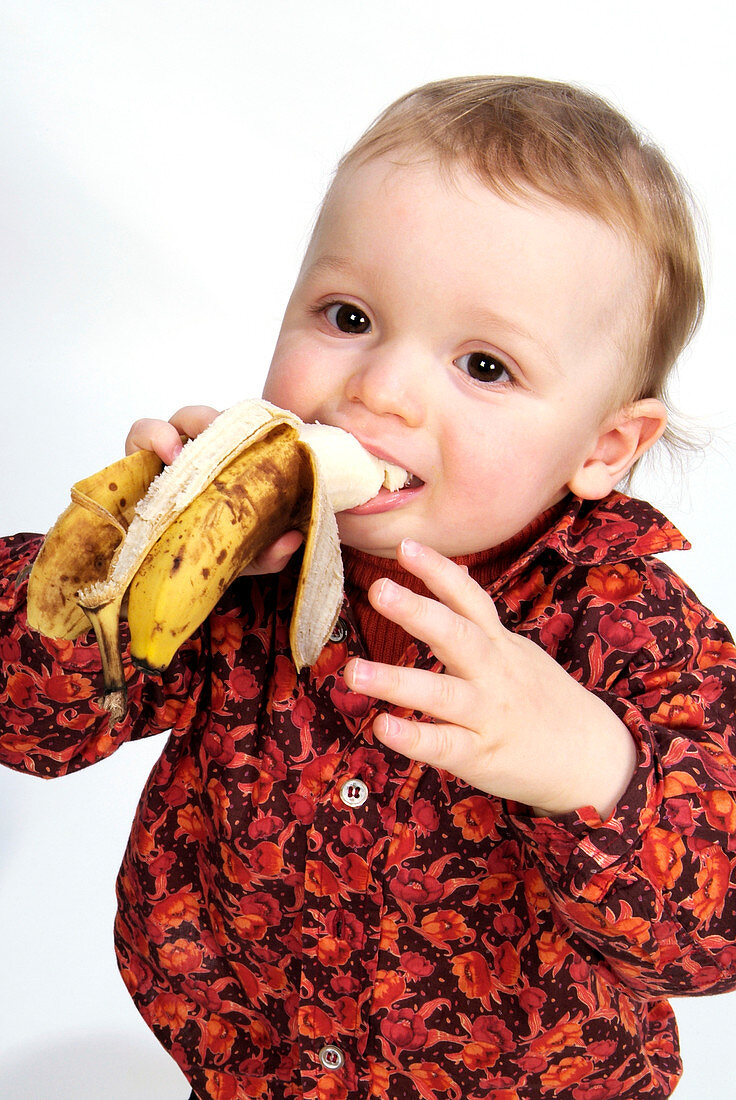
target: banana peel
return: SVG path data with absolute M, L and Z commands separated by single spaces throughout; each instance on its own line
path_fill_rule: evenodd
M 119 623 L 126 599 L 132 658 L 149 669 L 163 669 L 215 606 L 225 589 L 252 559 L 284 532 L 295 528 L 304 532 L 305 544 L 290 628 L 290 647 L 297 670 L 315 662 L 333 628 L 342 604 L 343 574 L 335 511 L 365 502 L 383 486 L 396 491 L 407 481 L 407 471 L 372 457 L 349 433 L 324 425 L 305 425 L 298 417 L 265 401 L 244 401 L 219 415 L 201 435 L 187 443 L 172 464 L 166 468 L 151 452 L 137 452 L 72 487 L 72 502 L 48 534 L 28 580 L 28 625 L 51 638 L 75 638 L 92 624 L 100 647 L 105 691 L 102 702 L 115 723 L 126 713 L 125 675 L 119 644 Z

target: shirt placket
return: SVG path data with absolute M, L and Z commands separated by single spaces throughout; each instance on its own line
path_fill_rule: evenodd
M 358 738 L 322 791 L 307 838 L 302 935 L 303 949 L 302 976 L 298 1017 L 303 1097 L 307 1100 L 326 1094 L 334 1098 L 368 1096 L 368 1023 L 367 1006 L 377 964 L 380 933 L 381 897 L 371 873 L 371 856 L 380 846 L 386 830 L 381 810 L 389 792 L 362 766 L 365 762 L 356 750 L 363 742 Z M 344 611 L 335 627 L 334 642 L 348 641 L 348 658 L 364 652 L 350 615 Z M 364 724 L 371 723 L 372 713 L 366 714 Z

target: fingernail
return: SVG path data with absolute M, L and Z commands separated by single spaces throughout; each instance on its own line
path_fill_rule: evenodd
M 374 728 L 377 735 L 381 738 L 396 738 L 401 735 L 402 728 L 399 722 L 387 713 L 383 712 L 376 720 Z
M 404 538 L 401 543 L 401 548 L 403 555 L 410 558 L 412 557 L 416 558 L 421 554 L 422 548 L 420 544 L 411 538 Z
M 183 449 L 183 443 L 179 442 L 172 447 L 171 456 L 172 461 L 180 454 Z
M 349 674 L 354 689 L 359 689 L 367 685 L 370 681 L 370 663 L 357 658 L 352 661 Z
M 394 603 L 399 598 L 400 590 L 396 584 L 387 578 L 380 580 L 377 594 L 379 602 L 385 606 Z

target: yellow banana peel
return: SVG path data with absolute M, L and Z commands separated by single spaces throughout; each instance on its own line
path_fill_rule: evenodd
M 334 512 L 368 501 L 382 486 L 399 490 L 408 477 L 406 471 L 371 456 L 349 433 L 324 425 L 306 425 L 292 413 L 262 401 L 250 400 L 227 409 L 166 468 L 151 452 L 137 452 L 72 487 L 72 502 L 48 534 L 29 578 L 28 625 L 49 637 L 74 638 L 92 624 L 100 647 L 105 693 L 102 702 L 116 723 L 126 711 L 125 676 L 119 646 L 119 622 L 126 598 L 132 658 L 149 669 L 166 669 L 176 651 L 212 611 L 226 588 L 255 557 L 285 531 L 298 528 L 305 534 L 305 545 L 290 630 L 291 653 L 298 669 L 315 662 L 332 630 L 342 602 L 343 573 Z

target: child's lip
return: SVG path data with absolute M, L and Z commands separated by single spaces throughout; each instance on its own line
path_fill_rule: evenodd
M 400 489 L 391 491 L 383 486 L 374 497 L 360 505 L 346 510 L 341 514 L 354 515 L 368 515 L 388 511 L 396 507 L 400 507 L 405 504 L 424 489 L 424 482 L 417 478 L 412 478 L 417 484 L 410 484 Z

